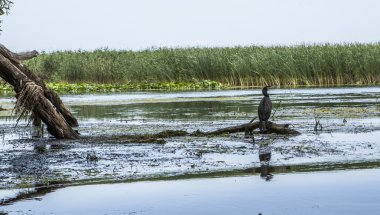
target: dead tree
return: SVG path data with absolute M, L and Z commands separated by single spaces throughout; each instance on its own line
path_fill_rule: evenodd
M 17 100 L 15 109 L 17 114 L 21 117 L 26 115 L 31 112 L 32 112 L 36 120 L 40 119 L 45 123 L 50 134 L 57 138 L 75 139 L 79 137 L 78 133 L 72 128 L 78 126 L 78 122 L 68 109 L 66 108 L 57 94 L 48 88 L 42 80 L 25 66 L 22 62 L 24 60 L 30 59 L 38 55 L 37 51 L 18 53 L 14 53 L 10 51 L 4 46 L 0 44 L 0 77 L 13 86 Z

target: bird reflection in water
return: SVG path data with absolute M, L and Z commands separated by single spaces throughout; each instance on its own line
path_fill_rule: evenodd
M 273 177 L 274 176 L 270 173 L 270 169 L 271 151 L 271 146 L 268 144 L 260 144 L 259 151 L 259 158 L 261 166 L 260 170 L 260 174 L 261 178 L 265 179 L 266 181 L 270 181 Z

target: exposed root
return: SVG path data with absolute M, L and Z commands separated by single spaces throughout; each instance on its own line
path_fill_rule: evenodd
M 14 109 L 14 113 L 18 116 L 17 119 L 17 123 L 18 123 L 20 119 L 25 118 L 32 112 L 36 104 L 43 94 L 43 90 L 41 86 L 39 86 L 33 82 L 26 82 L 23 86 L 21 91 L 20 92 L 17 96 L 17 101 Z

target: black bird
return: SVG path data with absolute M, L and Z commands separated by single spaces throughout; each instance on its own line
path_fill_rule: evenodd
M 260 131 L 262 132 L 266 132 L 267 130 L 267 122 L 270 117 L 272 108 L 272 103 L 269 96 L 268 92 L 268 88 L 272 86 L 265 86 L 262 90 L 262 92 L 264 96 L 261 101 L 258 107 L 258 114 L 260 122 Z

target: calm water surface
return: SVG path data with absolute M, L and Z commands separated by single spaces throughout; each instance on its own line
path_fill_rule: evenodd
M 5 206 L 0 209 L 11 214 L 100 214 L 196 214 L 257 214 L 261 213 L 264 215 L 283 214 L 302 215 L 306 214 L 357 215 L 378 214 L 380 207 L 380 169 L 371 169 L 367 170 L 357 170 L 328 172 L 281 174 L 275 175 L 270 181 L 264 180 L 259 175 L 254 175 L 235 177 L 144 182 L 102 185 L 93 185 L 64 188 L 35 199 L 25 200 L 9 206 Z

